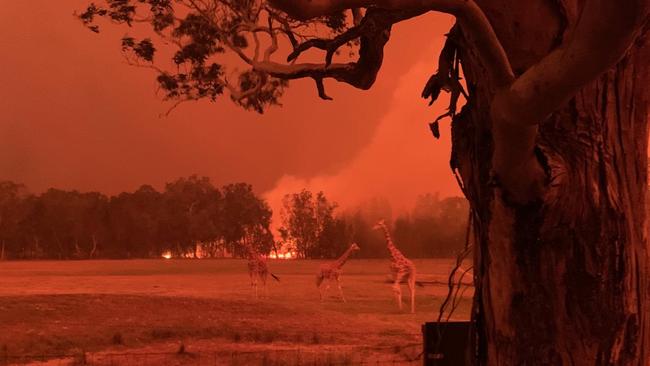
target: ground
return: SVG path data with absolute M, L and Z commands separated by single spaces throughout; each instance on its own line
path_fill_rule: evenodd
M 0 365 L 17 363 L 50 364 L 138 365 L 307 364 L 359 364 L 363 362 L 407 364 L 421 353 L 421 323 L 436 319 L 439 305 L 446 294 L 445 282 L 454 261 L 441 259 L 415 260 L 419 278 L 428 284 L 417 288 L 416 314 L 408 313 L 407 290 L 404 284 L 404 311 L 398 311 L 387 279 L 389 262 L 385 260 L 351 260 L 345 266 L 342 278 L 347 303 L 339 302 L 334 286 L 324 302 L 320 303 L 315 281 L 321 261 L 301 260 L 269 260 L 269 269 L 281 279 L 277 283 L 269 277 L 268 298 L 253 299 L 245 260 L 162 260 L 0 262 Z M 465 294 L 452 319 L 467 319 L 469 315 L 471 290 Z

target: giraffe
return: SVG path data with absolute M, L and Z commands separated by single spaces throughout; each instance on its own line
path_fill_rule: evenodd
M 403 279 L 406 279 L 410 293 L 411 309 L 411 313 L 415 313 L 415 297 L 416 269 L 414 263 L 403 255 L 395 246 L 391 238 L 388 228 L 382 218 L 373 228 L 383 230 L 391 257 L 391 263 L 390 268 L 393 279 L 393 288 L 400 311 L 402 308 L 402 298 L 401 283 Z
M 251 288 L 254 290 L 255 298 L 258 298 L 258 281 L 261 281 L 264 291 L 265 297 L 268 297 L 268 291 L 266 285 L 267 276 L 270 274 L 276 281 L 280 281 L 278 277 L 272 273 L 269 272 L 266 260 L 263 256 L 259 254 L 255 248 L 251 244 L 244 240 L 243 245 L 245 249 L 248 262 L 248 268 L 251 281 Z
M 323 299 L 323 295 L 322 286 L 326 278 L 328 281 L 326 292 L 328 290 L 331 282 L 336 281 L 342 302 L 346 302 L 345 298 L 342 291 L 341 285 L 339 280 L 342 266 L 346 263 L 347 259 L 356 251 L 360 250 L 360 248 L 356 243 L 352 243 L 350 247 L 335 261 L 328 263 L 322 264 L 320 268 L 320 272 L 317 276 L 316 284 L 319 290 L 320 298 L 321 302 Z

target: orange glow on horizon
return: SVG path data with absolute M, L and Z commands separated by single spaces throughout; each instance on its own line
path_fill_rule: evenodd
M 293 259 L 297 258 L 297 254 L 295 252 L 289 251 L 285 253 L 277 253 L 277 255 L 273 252 L 269 253 L 268 258 L 273 259 Z

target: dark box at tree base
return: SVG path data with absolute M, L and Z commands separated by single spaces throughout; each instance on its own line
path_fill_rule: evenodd
M 456 321 L 452 322 L 428 322 L 422 325 L 423 341 L 423 366 L 469 366 L 469 347 L 471 336 L 470 330 L 472 324 L 468 321 Z

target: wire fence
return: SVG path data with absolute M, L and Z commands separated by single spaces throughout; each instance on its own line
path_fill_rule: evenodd
M 66 354 L 20 355 L 0 354 L 0 366 L 17 365 L 50 366 L 120 366 L 187 365 L 206 366 L 229 365 L 238 366 L 255 365 L 272 366 L 333 365 L 412 365 L 421 363 L 421 343 L 410 343 L 401 345 L 377 347 L 355 347 L 342 350 L 338 349 L 293 347 L 285 349 L 270 349 L 250 351 L 235 350 L 209 351 L 202 351 L 194 352 L 182 346 L 175 352 L 102 352 L 92 353 L 82 352 Z

